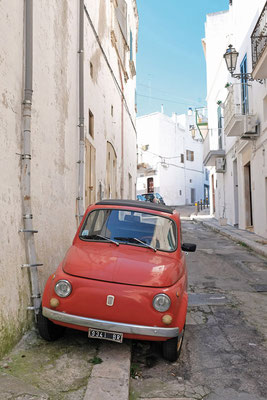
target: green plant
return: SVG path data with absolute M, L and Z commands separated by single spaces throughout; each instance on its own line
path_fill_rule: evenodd
M 99 364 L 100 364 L 104 361 L 100 358 L 101 357 L 95 356 L 93 358 L 88 361 L 94 365 Z
M 138 364 L 134 363 L 132 363 L 130 369 L 130 374 L 131 378 L 136 379 L 137 376 L 138 378 L 141 374 L 140 366 Z

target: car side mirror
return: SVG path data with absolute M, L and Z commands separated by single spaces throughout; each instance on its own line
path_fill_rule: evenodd
M 195 252 L 196 250 L 196 246 L 197 248 L 196 244 L 190 243 L 183 243 L 181 249 L 182 247 L 182 251 L 189 252 Z

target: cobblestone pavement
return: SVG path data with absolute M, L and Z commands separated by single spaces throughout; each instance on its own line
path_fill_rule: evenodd
M 188 255 L 187 261 L 189 272 L 189 287 L 191 295 L 183 350 L 179 360 L 174 363 L 168 363 L 161 358 L 160 347 L 156 345 L 152 346 L 139 342 L 133 343 L 131 391 L 131 399 L 192 399 L 223 400 L 228 399 L 239 400 L 267 400 L 267 294 L 263 291 L 257 291 L 257 284 L 267 284 L 267 260 L 225 237 L 206 228 L 192 221 L 183 221 L 184 241 L 197 243 L 197 252 Z

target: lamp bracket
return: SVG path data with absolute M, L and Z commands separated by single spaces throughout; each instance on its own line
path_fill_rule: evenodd
M 231 73 L 231 77 L 239 79 L 244 79 L 246 81 L 254 81 L 254 80 L 262 84 L 263 84 L 263 80 L 261 79 L 255 79 L 253 78 L 251 73 L 239 73 L 235 74 Z

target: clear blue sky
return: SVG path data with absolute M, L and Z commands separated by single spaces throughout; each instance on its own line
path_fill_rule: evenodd
M 182 114 L 190 107 L 206 106 L 206 73 L 205 60 L 201 40 L 205 35 L 204 24 L 206 20 L 206 14 L 229 9 L 229 0 L 193 0 L 189 1 L 177 0 L 137 0 L 139 19 L 139 34 L 137 60 L 137 102 L 138 116 L 154 112 L 160 110 L 163 103 L 165 113 L 171 115 L 173 111 Z

